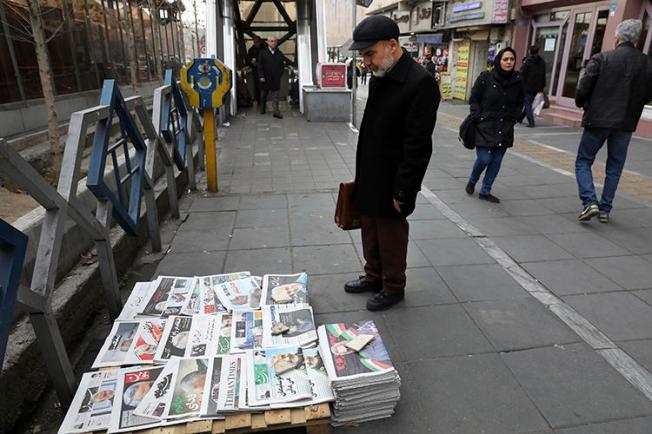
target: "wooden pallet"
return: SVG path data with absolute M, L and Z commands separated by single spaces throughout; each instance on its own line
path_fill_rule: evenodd
M 269 431 L 284 429 L 305 427 L 307 434 L 331 434 L 330 415 L 330 409 L 328 403 L 315 405 L 290 409 L 269 410 L 262 413 L 240 413 L 228 416 L 223 420 L 210 420 L 190 422 L 178 425 L 141 430 L 132 432 L 136 434 L 234 434 Z

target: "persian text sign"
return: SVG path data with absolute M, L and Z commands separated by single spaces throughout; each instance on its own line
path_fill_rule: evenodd
M 321 67 L 321 80 L 320 80 L 322 88 L 346 88 L 346 64 L 322 64 Z
M 508 0 L 494 0 L 494 3 L 492 19 L 492 23 L 500 24 L 504 24 L 508 22 L 508 15 L 509 11 Z

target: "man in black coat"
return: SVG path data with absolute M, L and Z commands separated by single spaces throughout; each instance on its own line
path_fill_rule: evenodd
M 254 81 L 254 89 L 255 99 L 258 103 L 260 100 L 260 86 L 258 70 L 257 65 L 257 61 L 261 48 L 264 48 L 264 44 L 259 36 L 254 36 L 253 40 L 253 44 L 247 52 L 247 63 L 251 68 Z
M 261 88 L 260 113 L 264 114 L 266 111 L 267 96 L 270 92 L 272 97 L 273 117 L 281 119 L 284 117 L 280 114 L 279 104 L 279 94 L 281 78 L 284 71 L 284 59 L 282 53 L 277 49 L 278 41 L 276 37 L 271 36 L 267 38 L 267 47 L 261 49 L 258 57 L 257 64 L 258 71 Z
M 524 86 L 525 91 L 524 98 L 524 116 L 527 116 L 528 122 L 528 127 L 535 128 L 535 123 L 532 105 L 536 94 L 544 90 L 546 83 L 546 64 L 543 58 L 538 53 L 540 49 L 536 46 L 530 46 L 530 54 L 524 61 L 520 73 Z M 521 122 L 524 117 L 521 117 Z
M 629 19 L 622 22 L 616 27 L 616 49 L 594 55 L 587 63 L 584 74 L 578 84 L 575 100 L 577 106 L 584 108 L 582 123 L 584 131 L 580 141 L 575 166 L 579 195 L 584 208 L 578 217 L 579 221 L 587 221 L 598 214 L 601 223 L 608 223 L 609 217 L 621 173 L 624 166 L 631 137 L 636 128 L 645 104 L 652 100 L 652 59 L 635 47 L 641 32 L 642 25 L 640 20 Z M 601 200 L 597 200 L 591 169 L 596 156 L 606 140 L 608 153 L 606 165 L 606 175 Z
M 404 298 L 406 261 L 409 228 L 406 217 L 413 212 L 417 196 L 432 153 L 432 137 L 440 96 L 438 87 L 433 77 L 401 48 L 398 42 L 399 30 L 395 22 L 387 17 L 378 15 L 369 17 L 360 22 L 354 31 L 352 49 L 358 50 L 365 64 L 373 73 L 369 86 L 369 93 L 359 133 L 356 157 L 355 189 L 352 200 L 361 214 L 363 254 L 366 262 L 364 267 L 365 275 L 345 284 L 344 290 L 350 293 L 371 292 L 377 293 L 367 301 L 367 309 L 374 311 L 388 308 Z

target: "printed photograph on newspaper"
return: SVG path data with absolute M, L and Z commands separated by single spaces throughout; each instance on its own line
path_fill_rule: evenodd
M 192 416 L 199 416 L 201 408 L 204 389 L 207 376 L 208 358 L 198 358 L 196 359 L 180 359 L 176 375 L 174 380 L 174 384 L 170 402 L 166 410 L 166 418 L 182 418 Z
M 217 296 L 217 286 L 223 283 L 237 280 L 247 278 L 252 274 L 246 270 L 242 272 L 239 272 L 204 276 L 198 277 L 201 293 L 201 301 L 200 312 L 206 314 L 213 314 L 227 311 L 227 310 Z
M 263 347 L 267 348 L 285 346 L 305 346 L 317 341 L 317 333 L 315 328 L 312 308 L 308 305 L 270 305 L 262 307 L 263 319 Z M 273 329 L 277 324 L 282 326 L 285 331 L 280 334 L 274 335 Z
M 167 319 L 161 340 L 154 358 L 155 362 L 160 363 L 164 363 L 172 357 L 184 357 L 186 348 L 188 344 L 189 337 L 193 319 L 192 317 L 174 316 Z
M 180 314 L 182 315 L 191 316 L 200 313 L 200 294 L 201 290 L 199 280 L 199 278 L 195 277 L 192 283 L 192 289 L 189 295 L 186 300 L 184 305 L 181 309 Z
M 230 350 L 232 353 L 239 352 L 250 349 L 257 349 L 262 348 L 263 334 L 262 311 L 233 311 L 232 317 L 233 321 L 231 332 L 231 345 Z
M 219 342 L 219 335 L 220 317 L 211 315 L 195 315 L 193 319 L 190 331 L 188 344 L 187 344 L 184 356 L 185 358 L 214 357 L 217 353 Z
M 134 413 L 139 416 L 161 419 L 166 414 L 166 410 L 169 403 L 172 392 L 172 386 L 174 382 L 180 359 L 175 358 L 168 361 L 164 368 L 150 389 L 134 410 Z
M 157 378 L 164 368 L 160 366 L 144 368 L 131 368 L 120 370 L 116 390 L 116 401 L 113 406 L 110 421 L 109 433 L 125 432 L 140 429 L 148 428 L 160 425 L 160 419 L 143 417 L 135 414 L 134 410 L 145 396 L 150 389 Z
M 173 286 L 174 278 L 166 278 L 165 276 L 161 276 L 152 282 L 150 294 L 148 299 L 139 313 L 139 315 L 151 317 L 149 316 L 159 317 L 163 314 L 168 298 Z
M 179 315 L 183 307 L 187 305 L 187 299 L 191 297 L 193 288 L 194 278 L 164 276 L 159 278 L 161 281 L 172 280 L 172 286 L 170 291 L 161 316 L 165 318 L 172 315 Z
M 133 321 L 143 309 L 151 295 L 151 292 L 154 288 L 151 282 L 137 282 L 131 292 L 128 299 L 124 305 L 120 314 L 116 321 Z
M 356 323 L 349 327 L 342 323 L 323 325 L 318 330 L 321 353 L 328 373 L 331 380 L 337 379 L 352 378 L 365 375 L 392 370 L 393 366 L 390 360 L 389 355 L 373 321 Z M 346 342 L 352 339 L 359 334 L 371 335 L 375 338 L 358 353 L 345 346 Z
M 312 389 L 312 395 L 311 404 L 334 401 L 335 398 L 332 390 L 331 383 L 322 358 L 318 348 L 304 348 L 303 351 L 304 362 L 311 385 Z
M 281 304 L 308 304 L 308 275 L 304 272 L 302 273 L 289 275 L 273 274 L 264 275 L 262 289 L 262 299 L 264 305 Z
M 148 364 L 153 363 L 156 352 L 164 331 L 165 319 L 159 318 L 142 319 L 141 321 L 134 341 L 133 348 L 128 352 L 126 360 L 122 363 L 126 365 L 143 364 Z
M 118 370 L 84 373 L 72 402 L 57 434 L 67 434 L 84 433 L 94 431 L 103 431 L 109 429 L 110 418 L 116 391 Z
M 230 354 L 231 341 L 232 319 L 233 318 L 231 313 L 224 313 L 220 315 L 220 328 L 218 334 L 218 343 L 217 354 L 221 355 Z
M 126 322 L 115 322 L 110 333 L 107 337 L 94 362 L 92 368 L 120 366 L 127 360 L 134 343 L 135 338 L 140 326 L 140 321 L 128 321 Z
M 216 286 L 217 295 L 224 306 L 230 311 L 237 310 L 250 310 L 259 308 L 262 294 L 261 279 L 255 275 L 250 277 L 223 283 Z
M 295 346 L 283 348 L 255 350 L 246 352 L 247 358 L 248 404 L 255 406 L 289 402 L 308 399 L 312 397 L 312 391 L 308 377 L 306 373 L 301 348 Z

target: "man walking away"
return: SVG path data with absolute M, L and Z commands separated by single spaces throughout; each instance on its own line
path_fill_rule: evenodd
M 640 20 L 629 19 L 622 22 L 616 27 L 616 49 L 594 55 L 587 63 L 584 74 L 579 82 L 575 98 L 576 106 L 584 108 L 582 123 L 584 131 L 580 141 L 575 166 L 579 195 L 584 208 L 578 217 L 579 221 L 587 221 L 599 214 L 599 222 L 608 223 L 613 200 L 624 165 L 631 137 L 636 128 L 645 104 L 652 100 L 652 58 L 645 55 L 635 47 L 641 32 L 642 25 Z M 606 175 L 601 199 L 598 204 L 594 185 L 591 168 L 597 154 L 606 140 L 607 147 Z
M 521 70 L 521 77 L 524 84 L 525 93 L 524 96 L 524 113 L 520 120 L 522 122 L 523 116 L 527 117 L 528 122 L 527 126 L 531 128 L 535 127 L 535 121 L 532 106 L 536 94 L 544 90 L 546 83 L 546 66 L 545 61 L 538 53 L 540 49 L 536 46 L 531 46 L 529 51 L 530 55 L 524 60 Z
M 359 133 L 356 155 L 355 188 L 352 198 L 361 215 L 361 230 L 365 275 L 344 285 L 345 291 L 351 293 L 374 292 L 374 296 L 367 301 L 367 309 L 373 311 L 389 308 L 403 299 L 406 282 L 406 267 L 409 227 L 406 217 L 412 213 L 432 152 L 432 137 L 440 96 L 438 87 L 433 77 L 401 48 L 398 41 L 399 27 L 390 17 L 375 15 L 362 20 L 354 30 L 351 50 L 358 50 L 365 64 L 373 73 L 369 83 L 369 93 Z
M 257 60 L 260 53 L 261 48 L 264 48 L 264 45 L 260 37 L 254 36 L 253 40 L 253 44 L 247 52 L 247 64 L 251 67 L 254 83 L 253 82 L 255 98 L 256 102 L 260 103 L 260 86 L 258 70 L 257 65 Z
M 426 61 L 425 68 L 432 76 L 436 78 L 438 71 L 437 65 L 434 63 L 431 55 L 426 56 Z
M 278 41 L 274 35 L 267 38 L 267 48 L 261 49 L 258 58 L 257 63 L 259 78 L 261 85 L 260 113 L 264 114 L 266 111 L 267 96 L 270 92 L 272 97 L 273 117 L 280 119 L 284 117 L 280 114 L 279 104 L 279 94 L 281 78 L 284 70 L 284 58 L 280 51 L 277 49 Z

